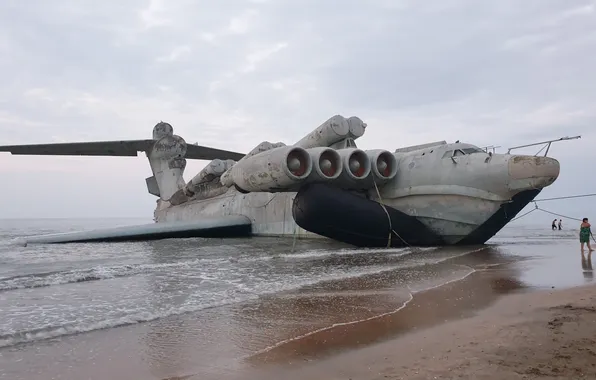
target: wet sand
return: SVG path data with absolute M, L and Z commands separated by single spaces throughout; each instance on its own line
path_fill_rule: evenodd
M 596 284 L 562 290 L 542 291 L 507 296 L 471 318 L 462 319 L 408 334 L 396 339 L 290 370 L 279 368 L 241 377 L 245 379 L 300 379 L 309 378 L 375 380 L 384 379 L 596 379 Z
M 254 371 L 243 374 L 232 379 L 299 379 L 308 378 L 373 380 L 384 379 L 537 379 L 541 378 L 580 379 L 596 379 L 596 284 L 592 283 L 592 255 L 581 256 L 581 266 L 587 285 L 561 289 L 540 290 L 525 285 L 512 277 L 511 264 L 476 271 L 463 280 L 423 292 L 415 297 L 403 310 L 359 323 L 335 327 L 286 344 L 269 352 L 251 357 Z M 325 358 L 321 353 L 333 351 L 334 347 L 344 347 L 360 348 Z M 188 379 L 205 379 L 202 375 Z

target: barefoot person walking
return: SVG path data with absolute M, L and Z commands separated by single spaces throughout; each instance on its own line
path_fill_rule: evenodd
M 581 251 L 583 254 L 584 250 L 584 244 L 587 244 L 587 246 L 590 252 L 593 251 L 590 244 L 591 228 L 591 226 L 589 222 L 588 223 L 588 218 L 583 218 L 582 222 L 580 226 L 580 231 L 579 235 L 581 246 Z

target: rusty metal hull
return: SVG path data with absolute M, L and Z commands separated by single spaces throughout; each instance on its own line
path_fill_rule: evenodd
M 483 244 L 493 236 L 515 217 L 527 205 L 543 190 L 540 189 L 532 189 L 523 191 L 515 195 L 510 202 L 505 203 L 488 219 L 481 225 L 462 239 L 457 241 L 457 245 L 466 245 Z
M 469 195 L 464 192 L 459 194 L 439 194 L 413 195 L 384 200 L 385 204 L 393 209 L 400 211 L 415 218 L 427 228 L 442 237 L 447 244 L 454 244 L 469 235 L 496 213 L 509 200 L 489 199 Z

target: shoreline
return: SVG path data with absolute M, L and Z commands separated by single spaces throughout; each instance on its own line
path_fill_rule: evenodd
M 328 357 L 294 365 L 288 364 L 259 370 L 255 377 L 243 375 L 242 379 L 271 379 L 278 378 L 297 379 L 310 378 L 371 380 L 388 379 L 446 379 L 463 378 L 486 379 L 531 379 L 552 378 L 569 379 L 596 378 L 596 283 L 561 289 L 527 289 L 517 293 L 502 295 L 493 303 L 469 315 L 419 329 L 415 328 L 396 337 L 383 341 Z
M 529 241 L 522 245 L 510 244 L 488 246 L 463 254 L 456 250 L 438 252 L 430 258 L 425 255 L 371 255 L 339 256 L 329 255 L 296 262 L 284 260 L 268 261 L 257 269 L 274 265 L 279 273 L 297 265 L 304 271 L 310 271 L 312 266 L 331 268 L 341 265 L 351 268 L 376 268 L 362 275 L 316 282 L 299 288 L 265 294 L 255 299 L 200 311 L 172 315 L 149 322 L 92 331 L 10 348 L 0 352 L 0 364 L 9 378 L 30 380 L 57 377 L 65 379 L 133 378 L 159 380 L 190 379 L 249 379 L 310 378 L 368 380 L 394 378 L 453 378 L 454 371 L 463 371 L 463 378 L 479 378 L 484 372 L 491 373 L 500 367 L 494 360 L 482 368 L 468 369 L 479 363 L 466 363 L 466 353 L 477 359 L 511 340 L 498 335 L 506 328 L 522 336 L 525 330 L 504 311 L 521 311 L 521 317 L 537 313 L 533 320 L 540 320 L 546 312 L 527 308 L 540 294 L 566 292 L 563 288 L 583 287 L 593 279 L 588 264 L 574 259 L 567 242 L 558 243 Z M 145 283 L 120 277 L 110 282 L 111 286 L 103 289 L 110 295 L 114 287 L 135 284 L 148 294 L 148 300 L 163 308 L 162 285 L 156 286 L 158 278 L 148 275 Z M 188 283 L 185 271 L 165 283 L 169 294 L 178 294 Z M 500 303 L 513 297 L 526 297 L 524 301 L 504 307 Z M 82 288 L 103 283 L 87 282 L 71 286 L 76 295 Z M 530 376 L 523 371 L 547 371 L 536 365 L 531 369 L 517 368 L 522 377 Z M 572 344 L 574 348 L 586 348 L 595 343 L 586 341 Z M 562 308 L 562 312 L 589 313 L 589 309 L 569 310 Z M 494 319 L 479 325 L 478 318 L 484 315 Z M 45 287 L 35 291 L 42 294 L 53 289 Z M 582 378 L 568 372 L 564 378 Z M 577 355 L 563 352 L 575 361 Z M 545 334 L 537 330 L 531 333 Z
M 535 287 L 519 281 L 516 266 L 520 261 L 488 265 L 482 256 L 487 253 L 483 249 L 468 255 L 448 259 L 453 265 L 465 267 L 472 270 L 462 276 L 418 290 L 410 290 L 409 297 L 402 305 L 393 310 L 388 310 L 361 319 L 338 322 L 282 341 L 255 352 L 241 360 L 250 367 L 249 371 L 255 369 L 260 372 L 278 366 L 282 366 L 287 369 L 302 365 L 306 362 L 317 362 L 355 350 L 364 349 L 386 341 L 397 339 L 413 332 L 442 325 L 447 322 L 467 318 L 491 306 L 501 298 L 511 293 L 538 291 Z M 485 262 L 474 262 L 477 258 Z
M 280 347 L 296 342 L 300 343 L 300 341 L 315 335 L 329 332 L 333 335 L 333 330 L 342 329 L 349 329 L 352 325 L 356 326 L 387 317 L 391 317 L 405 310 L 414 300 L 417 295 L 423 294 L 449 285 L 454 283 L 458 283 L 464 281 L 470 276 L 478 272 L 477 270 L 471 268 L 471 271 L 460 278 L 452 279 L 438 285 L 433 285 L 428 288 L 418 291 L 411 292 L 409 298 L 403 302 L 403 304 L 396 309 L 385 312 L 357 320 L 341 322 L 337 322 L 329 326 L 326 326 L 276 343 L 258 351 L 249 356 L 249 360 L 261 357 L 267 357 L 268 353 Z

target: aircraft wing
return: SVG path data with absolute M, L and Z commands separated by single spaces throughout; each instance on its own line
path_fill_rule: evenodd
M 156 140 L 147 139 L 145 140 L 101 141 L 95 142 L 81 142 L 38 144 L 22 145 L 0 146 L 0 152 L 9 152 L 14 155 L 58 155 L 81 156 L 138 156 L 137 152 L 145 152 L 151 149 Z M 187 152 L 185 158 L 190 159 L 201 159 L 205 160 L 220 159 L 224 159 L 240 160 L 245 154 L 240 153 L 191 144 L 187 144 Z
M 187 152 L 185 158 L 190 159 L 203 159 L 207 160 L 218 159 L 226 160 L 229 159 L 237 161 L 244 157 L 246 154 L 229 151 L 191 144 L 187 144 Z
M 53 244 L 83 242 L 108 242 L 143 241 L 173 238 L 208 237 L 228 238 L 250 236 L 252 231 L 251 219 L 242 215 L 228 215 L 209 218 L 201 218 L 193 221 L 177 222 L 165 222 L 140 225 L 124 226 L 102 229 L 23 237 L 16 242 L 22 245 L 37 244 Z
M 126 140 L 124 141 L 109 141 L 87 142 L 58 143 L 40 144 L 0 146 L 0 152 L 9 152 L 14 155 L 51 155 L 96 156 L 137 156 L 137 151 L 145 151 L 150 149 L 155 141 L 153 140 Z

